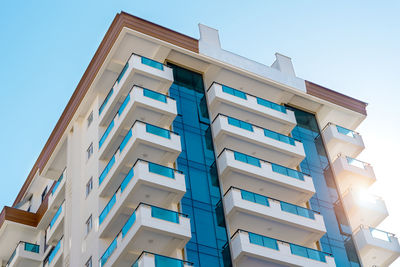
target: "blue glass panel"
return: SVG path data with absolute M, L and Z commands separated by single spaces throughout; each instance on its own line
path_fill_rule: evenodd
M 325 254 L 323 252 L 316 250 L 308 248 L 293 244 L 290 244 L 291 252 L 292 254 L 308 258 L 324 262 L 326 262 Z
M 130 95 L 129 93 L 126 97 L 118 110 L 118 115 L 120 116 L 124 110 L 127 104 L 129 103 L 130 99 Z
M 24 250 L 27 251 L 35 253 L 39 253 L 39 249 L 40 249 L 39 245 L 35 244 L 33 244 L 25 242 L 24 245 Z
M 114 125 L 114 118 L 110 123 L 100 140 L 99 143 L 99 147 L 100 149 L 102 145 L 108 136 L 111 130 L 113 129 Z
M 107 175 L 110 169 L 111 169 L 115 162 L 115 155 L 113 155 L 113 156 L 108 163 L 104 169 L 99 177 L 99 185 L 101 184 Z
M 118 84 L 124 75 L 129 66 L 129 65 L 128 61 L 126 64 L 119 75 L 117 79 Z
M 57 244 L 51 252 L 48 259 L 48 263 L 52 263 L 51 262 L 57 254 L 58 250 L 59 251 L 61 244 L 61 240 L 59 240 Z
M 111 243 L 110 245 L 104 253 L 100 259 L 100 266 L 104 266 L 104 265 L 107 261 L 111 255 L 117 247 L 117 236 Z
M 336 125 L 337 131 L 342 134 L 345 135 L 352 137 L 354 137 L 354 133 L 353 131 L 340 126 Z
M 121 184 L 121 193 L 122 193 L 131 180 L 134 175 L 134 167 L 132 167 L 124 179 Z
M 99 217 L 99 224 L 101 224 L 104 220 L 114 205 L 116 201 L 116 192 L 109 201 L 101 213 Z
M 235 150 L 234 155 L 235 160 L 241 161 L 258 167 L 262 167 L 261 166 L 260 160 L 254 157 L 238 152 L 236 152 Z
M 56 191 L 63 178 L 63 174 L 61 174 L 61 175 L 54 186 L 51 193 L 53 196 Z
M 62 211 L 62 204 L 58 209 L 56 213 L 52 219 L 50 223 L 50 230 L 52 227 L 55 223 L 60 215 Z
M 281 134 L 267 129 L 264 129 L 264 135 L 267 137 L 283 142 L 294 146 L 295 144 L 295 140 L 292 138 Z
M 153 60 L 145 57 L 141 57 L 141 63 L 152 67 L 160 70 L 163 70 L 164 68 L 163 64 Z
M 132 130 L 131 128 L 125 136 L 123 140 L 120 145 L 119 149 L 120 153 L 122 152 L 127 143 L 130 139 L 132 136 Z
M 159 255 L 155 255 L 155 267 L 183 267 L 183 262 L 180 260 L 167 257 Z
M 267 237 L 252 233 L 248 232 L 250 244 L 251 243 L 269 248 L 277 250 L 279 250 L 277 242 L 275 239 Z
M 296 170 L 290 169 L 286 167 L 272 163 L 271 162 L 272 170 L 275 172 L 282 174 L 286 176 L 289 176 L 296 179 L 304 181 L 304 175 Z
M 365 167 L 364 163 L 363 162 L 353 158 L 347 157 L 346 157 L 348 164 L 356 167 L 364 169 Z
M 241 190 L 241 195 L 242 199 L 247 200 L 253 202 L 254 202 L 254 194 L 250 192 L 243 190 Z
M 314 212 L 308 209 L 285 202 L 281 202 L 281 210 L 284 211 L 299 215 L 307 218 L 313 219 L 315 218 L 314 213 Z
M 107 95 L 105 99 L 101 105 L 99 109 L 99 116 L 103 110 L 104 109 L 106 105 L 113 93 L 113 88 L 111 88 L 111 89 Z
M 179 215 L 177 212 L 161 208 L 152 206 L 151 209 L 151 213 L 152 217 L 168 221 L 175 223 L 179 223 Z
M 149 172 L 155 173 L 163 176 L 171 178 L 175 178 L 174 174 L 174 170 L 170 168 L 157 164 L 149 162 L 149 164 L 148 162 Z
M 157 100 L 161 102 L 167 103 L 167 97 L 164 95 L 160 93 L 146 89 L 143 89 L 143 95 L 150 98 Z
M 133 213 L 129 218 L 128 220 L 123 227 L 121 233 L 122 233 L 122 237 L 126 237 L 125 236 L 130 229 L 134 223 L 136 219 L 136 214 L 134 211 Z
M 235 89 L 229 87 L 224 85 L 222 85 L 222 91 L 226 93 L 230 94 L 243 99 L 247 99 L 247 97 L 245 93 Z
M 246 122 L 230 117 L 228 117 L 228 123 L 232 125 L 246 130 L 254 132 L 253 131 L 253 126 L 250 124 Z
M 267 197 L 251 192 L 243 190 L 241 190 L 241 193 L 242 199 L 267 206 L 269 206 L 269 202 Z
M 307 252 L 307 248 L 293 244 L 290 244 L 291 252 L 292 254 L 300 256 L 305 257 L 307 258 L 308 256 Z
M 287 112 L 285 107 L 272 102 L 264 99 L 260 98 L 257 97 L 257 103 L 263 106 L 279 111 L 283 113 L 285 113 Z
M 250 243 L 258 245 L 263 246 L 263 239 L 261 235 L 256 234 L 252 233 L 248 233 L 249 237 L 249 239 Z
M 170 131 L 150 124 L 146 124 L 146 130 L 149 134 L 150 133 L 166 138 L 170 139 Z

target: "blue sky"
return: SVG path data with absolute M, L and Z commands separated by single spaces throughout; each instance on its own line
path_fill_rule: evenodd
M 368 110 L 369 116 L 359 129 L 367 146 L 360 158 L 373 164 L 378 181 L 372 188 L 375 193 L 385 198 L 391 216 L 379 228 L 400 234 L 400 210 L 396 206 L 400 201 L 398 190 L 400 184 L 399 165 L 397 161 L 400 145 L 397 139 L 400 131 L 399 85 L 400 39 L 400 1 L 262 1 L 108 1 L 19 1 L 15 0 L 0 4 L 0 49 L 1 57 L 0 74 L 2 101 L 0 108 L 2 130 L 0 136 L 2 151 L 0 158 L 1 177 L 0 192 L 0 206 L 11 205 L 102 39 L 117 12 L 122 10 L 196 38 L 200 37 L 196 24 L 201 23 L 219 29 L 223 48 L 257 61 L 271 65 L 276 51 L 292 57 L 297 76 L 320 84 L 369 103 Z

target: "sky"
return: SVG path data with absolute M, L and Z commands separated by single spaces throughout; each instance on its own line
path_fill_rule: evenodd
M 0 207 L 12 204 L 21 187 L 112 21 L 117 12 L 123 11 L 199 39 L 198 22 L 219 30 L 222 48 L 268 65 L 273 64 L 275 51 L 292 58 L 297 77 L 306 79 L 369 103 L 367 110 L 368 117 L 357 130 L 362 135 L 366 148 L 358 158 L 373 165 L 377 180 L 371 189 L 374 194 L 384 197 L 390 215 L 378 228 L 400 235 L 400 176 L 398 160 L 400 145 L 398 138 L 400 131 L 400 76 L 398 64 L 400 60 L 400 1 L 347 1 L 293 0 L 271 1 L 267 0 L 239 1 L 234 0 L 226 1 L 180 1 L 176 0 L 162 1 L 118 1 L 52 1 L 15 0 L 0 2 L 0 79 L 1 101 L 0 110 L 1 118 L 0 145 L 4 152 L 0 154 Z M 391 266 L 400 266 L 399 261 Z

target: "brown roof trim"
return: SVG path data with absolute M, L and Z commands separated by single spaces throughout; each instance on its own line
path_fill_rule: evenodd
M 365 115 L 367 115 L 366 109 L 367 103 L 345 95 L 319 85 L 306 80 L 305 82 L 306 88 L 307 93 L 314 96 L 325 100 L 341 106 L 359 113 Z
M 46 143 L 34 165 L 22 187 L 13 204 L 13 206 L 20 202 L 22 198 L 29 186 L 36 172 L 41 171 L 49 159 L 71 120 L 97 74 L 101 66 L 104 62 L 108 54 L 121 31 L 125 27 L 129 28 L 184 48 L 194 52 L 199 53 L 198 40 L 134 16 L 124 12 L 122 12 L 116 15 L 111 25 L 107 31 L 95 54 L 80 81 L 56 125 Z

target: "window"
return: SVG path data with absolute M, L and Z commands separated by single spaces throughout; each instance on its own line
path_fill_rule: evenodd
M 87 119 L 87 126 L 88 128 L 91 124 L 93 120 L 93 112 L 92 110 Z
M 87 159 L 89 159 L 93 153 L 93 143 L 91 143 L 87 150 Z
M 93 187 L 93 177 L 91 177 L 86 185 L 86 197 L 89 195 Z
M 85 267 L 92 267 L 92 258 L 91 256 L 85 264 Z
M 90 216 L 86 222 L 86 234 L 87 234 L 91 231 L 92 227 L 92 215 L 90 215 Z
M 49 187 L 46 186 L 41 195 L 41 201 L 42 203 L 47 193 L 47 188 Z

